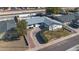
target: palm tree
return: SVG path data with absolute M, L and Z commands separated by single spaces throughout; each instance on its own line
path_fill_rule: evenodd
M 25 35 L 27 35 L 27 22 L 25 20 L 21 20 L 21 22 L 18 18 L 18 16 L 17 16 L 14 18 L 17 26 L 16 29 L 19 35 L 19 36 L 23 36 L 24 39 L 26 43 L 26 45 L 28 45 Z
M 27 27 L 27 22 L 24 20 L 22 20 L 18 22 L 17 25 L 17 29 L 19 34 L 23 36 L 25 33 L 26 35 Z

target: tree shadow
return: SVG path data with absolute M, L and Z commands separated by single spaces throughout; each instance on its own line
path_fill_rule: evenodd
M 3 35 L 1 40 L 6 41 L 10 41 L 21 40 L 19 38 L 19 34 L 17 33 L 15 28 L 11 28 L 10 30 L 6 31 L 4 35 Z

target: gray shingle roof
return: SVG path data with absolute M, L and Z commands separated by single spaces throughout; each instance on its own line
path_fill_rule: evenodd
M 40 23 L 44 21 L 44 18 L 40 17 L 27 17 L 26 21 L 28 22 L 28 25 Z
M 48 25 L 49 26 L 50 25 L 57 24 L 61 24 L 61 23 L 55 20 L 44 16 L 45 17 L 37 17 L 27 18 L 27 20 L 26 20 L 28 23 L 28 25 L 40 23 L 44 23 Z
M 62 24 L 62 23 L 55 20 L 56 19 L 50 19 L 52 18 L 45 17 L 44 23 L 48 25 L 49 26 L 55 24 L 60 24 L 58 25 Z
M 71 14 L 67 15 L 57 16 L 54 18 L 57 18 L 58 21 L 59 19 L 59 21 L 64 23 L 67 22 L 71 22 L 71 21 L 76 19 L 74 15 L 75 14 Z
M 38 23 L 42 23 L 42 22 L 48 25 L 49 26 L 55 24 L 61 24 L 61 23 L 55 20 L 44 16 L 45 17 L 27 17 L 26 21 L 28 22 L 28 25 L 37 24 Z M 0 32 L 4 32 L 12 28 L 16 27 L 15 21 L 12 19 L 11 20 L 1 21 L 0 22 Z
M 0 32 L 4 32 L 11 29 L 12 28 L 16 27 L 15 21 L 13 20 L 9 20 L 7 21 L 0 21 Z

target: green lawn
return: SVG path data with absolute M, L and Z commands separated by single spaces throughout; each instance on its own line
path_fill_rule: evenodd
M 57 38 L 63 37 L 68 35 L 72 33 L 70 32 L 69 31 L 64 29 L 65 30 L 62 29 L 60 29 L 56 31 L 47 31 L 49 30 L 43 31 L 42 35 L 43 34 L 48 40 L 48 41 L 52 39 Z

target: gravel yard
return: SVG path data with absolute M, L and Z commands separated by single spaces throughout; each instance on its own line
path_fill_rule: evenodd
M 6 42 L 4 41 L 0 41 L 0 51 L 21 51 L 29 49 L 28 48 L 25 43 L 25 42 L 21 36 L 21 39 L 20 40 L 10 41 Z

